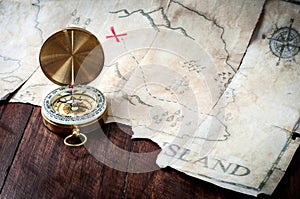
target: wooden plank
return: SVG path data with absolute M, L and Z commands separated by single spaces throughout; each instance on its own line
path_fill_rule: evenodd
M 129 146 L 130 136 L 117 131 L 115 125 L 106 125 L 103 131 L 109 131 L 107 134 L 95 133 L 89 135 L 89 143 L 86 148 L 82 147 L 73 148 L 65 146 L 62 138 L 50 132 L 43 126 L 39 108 L 35 108 L 26 130 L 18 152 L 9 174 L 2 192 L 2 198 L 63 198 L 67 197 L 86 198 L 96 198 L 103 197 L 110 198 L 123 195 L 124 181 L 126 173 L 108 167 L 101 163 L 94 154 L 106 153 L 106 157 L 116 155 L 117 160 L 124 159 L 128 162 L 127 157 L 119 157 L 114 152 L 117 145 L 109 146 L 108 142 L 101 138 L 108 136 L 110 141 L 115 143 L 127 150 Z M 96 140 L 92 140 L 93 134 L 98 136 Z
M 0 125 L 0 132 L 1 136 L 0 143 L 0 163 L 1 161 L 0 168 L 0 188 L 2 189 L 5 180 L 8 174 L 10 167 L 12 163 L 17 149 L 20 141 L 22 137 L 29 118 L 32 112 L 33 106 L 16 103 L 14 104 L 10 104 L 3 106 L 3 104 L 1 110 L 4 112 L 1 114 Z
M 109 133 L 106 133 L 106 139 L 101 140 L 106 140 L 105 147 L 104 158 L 99 157 L 99 154 L 101 155 L 101 151 L 100 153 L 93 153 L 94 157 L 99 160 L 106 165 L 103 174 L 102 182 L 99 191 L 97 198 L 122 198 L 124 192 L 124 188 L 126 185 L 127 173 L 125 172 L 128 166 L 129 160 L 129 155 L 128 151 L 130 151 L 132 146 L 132 142 L 131 138 L 132 132 L 130 127 L 123 125 L 109 124 L 111 125 L 107 125 L 108 128 L 103 131 Z
M 4 111 L 4 109 L 5 109 L 7 104 L 2 102 L 2 104 L 0 100 L 0 102 L 0 120 L 2 115 Z
M 124 198 L 140 198 L 143 194 L 144 190 L 150 185 L 148 184 L 154 183 L 153 178 L 157 173 L 156 171 L 160 169 L 156 164 L 156 160 L 157 156 L 161 150 L 158 145 L 153 142 L 149 140 L 139 139 L 135 139 L 133 147 L 131 156 L 130 167 L 129 165 L 130 171 L 128 174 L 127 181 L 125 189 L 126 190 Z

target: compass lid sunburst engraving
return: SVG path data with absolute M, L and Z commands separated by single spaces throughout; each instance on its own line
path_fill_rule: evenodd
M 104 63 L 104 55 L 102 47 L 100 43 L 96 37 L 91 33 L 85 29 L 77 28 L 66 28 L 62 30 L 55 33 L 46 40 L 43 45 L 41 49 L 39 57 L 42 70 L 49 80 L 61 86 L 68 85 L 81 84 L 85 84 L 90 82 L 94 80 L 100 73 L 103 67 Z

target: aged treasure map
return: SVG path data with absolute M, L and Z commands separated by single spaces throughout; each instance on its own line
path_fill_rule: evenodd
M 300 83 L 300 20 L 299 5 L 277 0 L 228 0 L 224 1 L 196 0 L 161 0 L 99 1 L 95 0 L 87 1 L 81 0 L 71 1 L 16 1 L 1 0 L 0 5 L 0 24 L 2 32 L 0 51 L 0 98 L 4 99 L 14 92 L 11 102 L 20 102 L 41 105 L 45 96 L 52 90 L 58 87 L 47 79 L 40 68 L 38 58 L 41 45 L 51 34 L 65 27 L 79 27 L 84 28 L 96 35 L 103 46 L 105 57 L 105 66 L 99 77 L 90 84 L 103 92 L 107 98 L 109 110 L 107 122 L 116 122 L 130 125 L 134 133 L 133 138 L 147 138 L 158 144 L 162 150 L 157 158 L 156 164 L 162 168 L 168 166 L 192 176 L 232 190 L 252 195 L 262 193 L 271 194 L 281 179 L 299 145 L 299 139 L 295 136 L 298 130 L 300 113 L 299 91 Z M 148 172 L 157 167 L 147 165 L 143 165 L 124 169 L 128 172 Z M 87 142 L 86 147 L 94 157 L 101 157 L 91 147 Z M 122 170 L 121 166 L 112 165 L 107 161 L 108 166 Z

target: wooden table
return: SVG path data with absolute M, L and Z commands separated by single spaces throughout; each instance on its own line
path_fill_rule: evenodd
M 116 198 L 220 198 L 255 198 L 250 196 L 224 189 L 203 181 L 186 175 L 170 168 L 161 169 L 145 173 L 133 173 L 121 171 L 111 168 L 95 158 L 85 147 L 71 148 L 64 145 L 62 138 L 48 131 L 43 125 L 39 107 L 25 104 L 1 102 L 0 107 L 0 143 L 1 153 L 0 176 L 1 198 Z M 117 124 L 106 124 L 103 128 L 104 133 L 115 146 L 131 152 L 144 152 L 159 151 L 159 147 L 151 141 L 145 140 L 131 140 L 132 131 L 129 126 Z M 259 194 L 259 198 L 300 198 L 300 152 L 298 149 L 285 175 L 271 197 Z M 103 143 L 97 148 L 114 156 L 115 147 L 106 148 L 107 144 Z M 131 165 L 130 156 L 116 157 L 116 161 L 126 162 Z M 155 157 L 141 160 L 141 164 L 155 161 Z

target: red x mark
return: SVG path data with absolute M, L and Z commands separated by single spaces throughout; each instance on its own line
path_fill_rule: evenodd
M 120 42 L 120 39 L 117 37 L 126 36 L 127 34 L 128 33 L 118 34 L 117 36 L 117 33 L 116 35 L 113 25 L 110 29 L 113 34 L 114 35 L 108 36 L 106 36 L 106 39 L 112 38 L 116 38 L 116 41 L 119 42 Z

